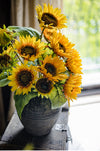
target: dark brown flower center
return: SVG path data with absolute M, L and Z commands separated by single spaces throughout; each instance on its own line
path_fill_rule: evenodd
M 52 87 L 52 82 L 50 81 L 46 78 L 42 78 L 38 80 L 36 84 L 36 87 L 39 92 L 44 93 L 49 93 L 51 91 Z
M 2 69 L 0 69 L 0 73 L 2 73 Z
M 0 62 L 1 66 L 8 66 L 8 64 L 9 64 L 11 59 L 9 55 L 5 54 L 4 56 L 0 56 Z
M 27 56 L 28 54 L 31 58 L 32 55 L 36 56 L 37 50 L 32 47 L 28 46 L 24 47 L 21 49 L 21 53 L 23 56 L 23 54 Z
M 3 51 L 3 47 L 1 45 L 0 47 L 0 53 L 4 52 Z
M 54 18 L 56 17 L 49 13 L 43 13 L 42 18 L 41 18 L 44 22 L 45 26 L 47 23 L 47 25 L 52 24 L 52 26 L 56 27 L 58 22 L 56 18 Z
M 63 51 L 64 53 L 66 49 L 65 48 L 60 42 L 59 45 L 59 49 L 62 49 Z
M 53 64 L 49 63 L 46 63 L 45 66 L 46 70 L 47 68 L 47 73 L 49 73 L 53 75 L 54 77 L 56 74 L 56 69 Z
M 17 77 L 17 81 L 20 86 L 25 87 L 29 86 L 32 81 L 32 77 L 33 77 L 31 72 L 27 70 L 23 70 L 18 73 L 16 79 Z

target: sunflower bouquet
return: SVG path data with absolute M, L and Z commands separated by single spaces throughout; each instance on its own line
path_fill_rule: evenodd
M 71 43 L 66 36 L 61 33 L 61 28 L 67 28 L 66 24 L 67 20 L 66 16 L 61 14 L 61 10 L 50 5 L 43 4 L 43 9 L 39 4 L 36 8 L 38 21 L 41 29 L 41 33 L 34 29 L 30 27 L 9 26 L 6 28 L 5 26 L 0 29 L 0 85 L 1 87 L 6 85 L 10 86 L 12 91 L 14 91 L 14 98 L 16 102 L 16 106 L 22 106 L 22 108 L 28 103 L 31 98 L 37 96 L 43 98 L 48 98 L 51 100 L 53 107 L 59 106 L 67 101 L 70 106 L 70 100 L 77 99 L 77 95 L 82 92 L 80 87 L 82 78 L 82 65 L 80 56 L 78 52 L 74 47 L 74 44 Z

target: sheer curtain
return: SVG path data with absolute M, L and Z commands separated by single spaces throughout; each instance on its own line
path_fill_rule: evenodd
M 37 14 L 36 13 L 35 6 L 39 4 L 42 5 L 43 3 L 52 4 L 55 9 L 55 7 L 62 8 L 62 0 L 11 0 L 11 25 L 20 26 L 32 27 L 40 31 L 40 29 L 38 21 L 36 17 Z M 9 120 L 12 115 L 15 109 L 15 107 L 13 98 L 13 94 L 12 92 L 10 103 L 10 108 L 8 116 L 8 118 Z

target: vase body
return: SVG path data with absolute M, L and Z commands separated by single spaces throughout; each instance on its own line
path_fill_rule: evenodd
M 22 124 L 23 124 L 26 131 L 32 135 L 39 136 L 45 135 L 49 133 L 56 122 L 58 118 L 59 114 L 60 108 L 55 109 L 51 109 L 52 104 L 51 104 L 50 100 L 45 98 L 46 99 L 44 99 L 38 97 L 31 99 L 29 102 L 24 108 L 22 112 L 21 119 Z

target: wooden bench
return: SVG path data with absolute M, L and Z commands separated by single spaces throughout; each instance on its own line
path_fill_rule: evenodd
M 69 113 L 67 108 L 63 107 L 60 113 L 59 117 L 56 123 L 49 134 L 44 136 L 38 137 L 29 135 L 25 130 L 23 126 L 20 121 L 19 116 L 18 118 L 17 112 L 15 112 L 4 133 L 1 139 L 0 144 L 0 149 L 14 149 L 19 150 L 23 149 L 26 145 L 26 144 L 30 143 L 34 145 L 34 150 L 68 150 L 68 142 L 71 141 L 71 137 L 70 132 L 68 125 L 68 113 Z

